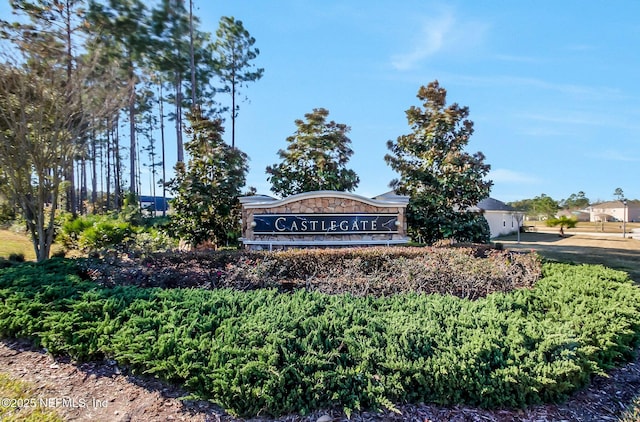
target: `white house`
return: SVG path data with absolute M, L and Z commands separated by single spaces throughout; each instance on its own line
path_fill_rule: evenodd
M 482 212 L 489 225 L 490 231 L 490 238 L 494 238 L 519 232 L 524 218 L 524 213 L 516 210 L 512 207 L 498 200 L 491 198 L 486 198 L 470 209 L 471 211 Z M 376 197 L 375 199 L 385 199 L 387 200 L 400 198 L 395 192 L 392 191 Z
M 587 208 L 590 214 L 590 222 L 601 222 L 616 221 L 620 222 L 624 221 L 629 222 L 635 222 L 640 221 L 640 201 L 634 200 L 628 200 L 625 208 L 623 201 L 610 201 L 592 205 Z
M 493 198 L 487 198 L 479 202 L 475 208 L 481 210 L 490 227 L 490 237 L 494 238 L 519 232 L 524 217 L 524 213 L 516 210 L 512 207 L 500 201 Z

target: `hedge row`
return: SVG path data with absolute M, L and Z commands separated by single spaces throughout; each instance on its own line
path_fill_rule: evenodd
M 630 358 L 640 339 L 640 290 L 627 279 L 626 274 L 596 266 L 544 265 L 544 276 L 534 288 L 496 294 L 474 301 L 441 295 L 401 294 L 382 298 L 329 295 L 301 290 L 284 295 L 271 288 L 252 291 L 121 287 L 101 288 L 76 276 L 73 262 L 54 260 L 42 265 L 28 264 L 0 270 L 0 337 L 30 337 L 55 354 L 66 353 L 79 360 L 109 357 L 137 372 L 146 372 L 184 385 L 195 396 L 211 400 L 239 415 L 302 413 L 338 405 L 348 413 L 356 409 L 391 408 L 400 403 L 466 404 L 487 407 L 515 407 L 562 400 L 589 381 L 590 377 Z
M 348 293 L 357 296 L 371 295 L 384 296 L 406 292 L 451 294 L 463 298 L 475 299 L 497 291 L 507 292 L 517 288 L 531 288 L 540 277 L 541 265 L 536 254 L 522 254 L 477 247 L 451 248 L 417 248 L 399 247 L 392 248 L 314 249 L 285 251 L 272 253 L 256 252 L 224 252 L 164 253 L 150 255 L 140 262 L 127 261 L 106 265 L 101 261 L 85 261 L 84 268 L 90 278 L 105 285 L 135 285 L 149 287 L 226 287 L 242 290 L 261 288 L 275 288 L 281 290 L 303 289 L 333 294 Z

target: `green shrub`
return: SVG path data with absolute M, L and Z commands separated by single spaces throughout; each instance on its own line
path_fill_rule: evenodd
M 64 258 L 66 255 L 66 251 L 63 249 L 61 249 L 51 253 L 51 258 Z
M 0 257 L 0 269 L 1 269 L 13 266 L 13 262 L 12 262 L 7 259 L 3 257 Z
M 133 242 L 130 246 L 131 250 L 145 255 L 153 252 L 166 251 L 177 247 L 178 243 L 176 239 L 174 239 L 167 235 L 165 231 L 150 227 L 138 232 L 133 239 Z
M 12 206 L 10 202 L 3 199 L 0 194 L 0 226 L 8 225 L 15 220 L 16 216 L 16 210 L 14 206 Z
M 132 242 L 135 235 L 135 228 L 128 222 L 110 219 L 102 219 L 84 230 L 78 241 L 79 246 L 83 250 L 90 250 L 113 249 L 123 251 L 127 249 L 129 244 Z
M 78 359 L 112 358 L 138 372 L 152 373 L 160 378 L 183 383 L 194 396 L 213 400 L 231 412 L 243 415 L 301 413 L 339 405 L 348 413 L 358 409 L 392 408 L 395 403 L 466 404 L 487 407 L 515 407 L 559 401 L 586 384 L 592 376 L 630 358 L 640 339 L 640 291 L 623 273 L 596 266 L 544 265 L 544 277 L 532 288 L 497 294 L 473 301 L 447 296 L 410 293 L 378 298 L 323 294 L 301 290 L 285 295 L 270 288 L 246 292 L 223 289 L 144 289 L 133 287 L 99 288 L 77 276 L 72 261 L 52 260 L 43 264 L 24 264 L 0 270 L 0 336 L 33 338 L 53 353 L 67 353 Z
M 60 227 L 57 233 L 56 240 L 60 243 L 67 249 L 80 249 L 79 240 L 85 230 L 93 226 L 93 224 L 101 218 L 100 216 L 92 215 L 82 216 L 75 218 L 69 213 L 64 213 L 60 218 Z
M 22 253 L 11 253 L 8 258 L 9 261 L 16 262 L 25 262 L 25 255 Z
M 160 219 L 150 220 L 148 225 L 143 226 L 135 225 L 136 219 L 131 217 L 130 213 L 124 213 L 119 216 L 106 216 L 90 215 L 73 218 L 70 214 L 63 216 L 57 236 L 57 241 L 63 244 L 66 249 L 74 249 L 88 252 L 95 251 L 140 254 L 144 254 L 171 249 L 177 245 L 177 241 L 173 239 L 160 227 L 167 222 Z

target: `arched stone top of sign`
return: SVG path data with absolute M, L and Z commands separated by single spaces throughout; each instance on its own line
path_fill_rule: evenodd
M 246 196 L 239 199 L 244 209 L 264 209 L 281 207 L 292 203 L 316 199 L 326 199 L 331 198 L 355 201 L 379 208 L 395 208 L 400 207 L 404 208 L 409 203 L 409 197 L 396 195 L 383 195 L 379 196 L 374 199 L 351 193 L 338 191 L 311 191 L 290 196 L 282 199 L 278 199 L 263 195 Z

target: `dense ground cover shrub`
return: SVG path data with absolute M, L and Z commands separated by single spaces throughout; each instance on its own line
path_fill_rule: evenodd
M 71 260 L 53 260 L 44 264 L 24 264 L 0 270 L 0 337 L 31 337 L 54 354 L 65 353 L 82 360 L 107 356 L 135 371 L 151 373 L 168 380 L 183 383 L 194 395 L 213 400 L 232 412 L 246 415 L 303 412 L 336 405 L 346 409 L 393 407 L 394 403 L 419 402 L 446 404 L 463 403 L 488 407 L 517 406 L 562 400 L 589 381 L 590 377 L 631 356 L 640 339 L 640 291 L 623 273 L 596 266 L 544 265 L 544 277 L 533 288 L 495 294 L 473 301 L 447 296 L 410 293 L 377 298 L 325 294 L 300 290 L 285 295 L 271 288 L 251 291 L 122 287 L 103 288 L 78 276 Z
M 474 299 L 498 291 L 506 292 L 517 288 L 532 287 L 540 276 L 540 261 L 536 255 L 493 250 L 485 247 L 435 248 L 399 248 L 312 249 L 269 252 L 227 251 L 219 252 L 164 253 L 148 255 L 141 261 L 123 261 L 105 266 L 101 261 L 84 261 L 83 266 L 90 278 L 107 285 L 128 285 L 167 287 L 227 287 L 243 290 L 262 288 L 275 288 L 281 290 L 303 289 L 333 294 L 348 293 L 358 296 L 368 295 L 383 296 L 405 292 L 439 293 Z

